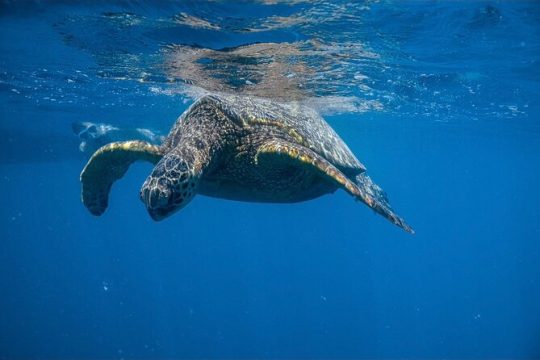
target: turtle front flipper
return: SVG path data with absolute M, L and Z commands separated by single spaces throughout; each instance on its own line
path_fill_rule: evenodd
M 294 161 L 298 162 L 299 165 L 311 167 L 325 178 L 367 205 L 393 223 L 410 233 L 414 233 L 413 229 L 401 218 L 393 212 L 381 188 L 374 184 L 368 176 L 363 173 L 357 177 L 357 183 L 352 181 L 337 168 L 324 158 L 308 148 L 282 140 L 272 139 L 261 145 L 258 150 L 255 159 L 256 162 L 266 156 L 275 156 L 286 157 Z
M 92 214 L 98 216 L 104 213 L 108 205 L 108 197 L 112 184 L 117 180 L 123 177 L 132 163 L 138 160 L 144 160 L 155 164 L 161 159 L 162 155 L 160 147 L 143 141 L 127 141 L 123 142 L 116 142 L 105 145 L 96 151 L 85 166 L 80 176 L 82 187 L 82 191 L 81 195 L 83 203 Z

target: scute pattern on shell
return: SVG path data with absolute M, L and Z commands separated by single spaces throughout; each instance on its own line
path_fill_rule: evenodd
M 205 95 L 198 100 L 184 113 L 170 133 L 172 137 L 178 136 L 176 129 L 184 117 L 193 109 L 205 102 L 210 102 L 214 104 L 225 114 L 240 125 L 244 127 L 268 122 L 278 124 L 302 145 L 307 147 L 342 169 L 350 169 L 356 172 L 365 171 L 365 167 L 358 160 L 348 147 L 328 124 L 315 110 L 297 103 L 282 103 L 260 98 L 220 94 Z M 167 143 L 171 144 L 175 143 L 174 139 L 168 139 Z

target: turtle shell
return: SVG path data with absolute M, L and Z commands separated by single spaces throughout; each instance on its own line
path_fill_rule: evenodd
M 358 173 L 365 171 L 364 167 L 340 137 L 320 115 L 313 109 L 298 103 L 282 103 L 270 100 L 250 97 L 229 95 L 213 95 L 202 97 L 198 102 L 208 101 L 213 103 L 228 116 L 243 126 L 267 124 L 278 128 L 287 133 L 300 144 L 309 148 L 336 166 L 349 172 Z

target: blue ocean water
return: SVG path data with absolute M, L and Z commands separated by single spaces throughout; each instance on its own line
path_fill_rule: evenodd
M 540 188 L 540 4 L 534 1 L 233 1 L 116 1 L 0 2 L 0 289 L 0 358 L 540 358 Z M 199 95 L 219 91 L 301 102 L 318 109 L 366 166 L 372 178 L 386 190 L 396 211 L 414 227 L 416 235 L 407 234 L 341 191 L 307 202 L 286 205 L 244 203 L 198 196 L 182 211 L 161 223 L 152 222 L 138 196 L 140 186 L 153 167 L 139 162 L 112 189 L 109 209 L 102 217 L 91 216 L 81 203 L 79 175 L 91 152 L 107 141 L 138 137 L 158 139 Z

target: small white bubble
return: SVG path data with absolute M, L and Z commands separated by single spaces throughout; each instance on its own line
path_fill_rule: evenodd
M 368 77 L 362 74 L 358 73 L 354 75 L 354 79 L 361 81 L 367 79 L 368 79 Z

